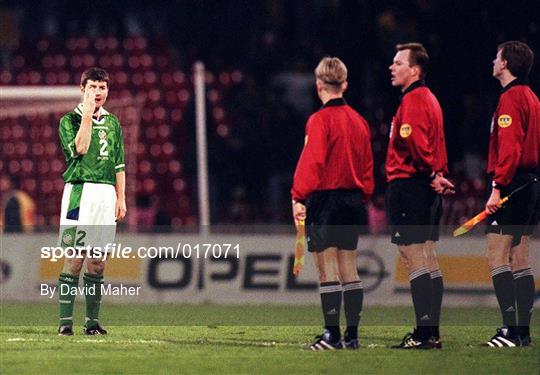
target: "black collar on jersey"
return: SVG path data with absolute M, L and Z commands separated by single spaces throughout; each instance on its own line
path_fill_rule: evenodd
M 511 88 L 511 87 L 519 85 L 524 85 L 528 86 L 528 81 L 529 80 L 525 79 L 516 78 L 505 86 L 506 87 L 503 87 L 500 93 L 501 94 L 502 94 Z
M 414 82 L 402 93 L 401 98 L 402 98 L 408 93 L 417 88 L 418 88 L 426 86 L 424 80 L 419 80 Z
M 335 98 L 328 101 L 321 107 L 321 109 L 333 106 L 336 106 L 347 105 L 347 103 L 343 97 L 339 98 Z

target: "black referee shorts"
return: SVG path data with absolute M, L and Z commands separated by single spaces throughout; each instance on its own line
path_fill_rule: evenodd
M 361 190 L 346 190 L 339 189 L 335 190 L 330 190 L 318 191 L 311 194 L 306 201 L 306 236 L 308 252 L 320 252 L 330 247 L 336 247 L 342 250 L 356 250 L 358 241 L 358 237 L 361 232 L 363 226 L 367 225 L 367 217 L 363 201 L 363 194 Z
M 492 233 L 513 236 L 512 246 L 517 246 L 521 241 L 521 236 L 526 235 L 532 235 L 539 219 L 540 213 L 540 183 L 536 182 L 531 184 L 527 187 L 513 195 L 508 202 L 493 215 L 488 216 L 486 223 L 486 233 Z M 515 189 L 538 177 L 536 173 L 529 173 L 518 170 L 510 184 L 501 188 L 501 198 L 506 196 Z
M 434 241 L 438 241 L 439 237 L 439 224 L 442 213 L 442 199 L 433 189 L 430 185 L 430 181 L 429 177 L 420 176 L 404 179 L 393 180 L 388 184 L 385 197 L 385 203 L 391 231 L 391 242 L 398 245 L 407 245 L 424 243 L 429 240 Z

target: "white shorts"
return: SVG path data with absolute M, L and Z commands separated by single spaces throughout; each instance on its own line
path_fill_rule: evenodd
M 116 199 L 116 193 L 114 185 L 86 182 L 81 184 L 77 184 L 67 183 L 64 188 L 62 199 L 60 225 L 60 232 L 59 245 L 63 247 L 77 247 L 94 248 L 104 250 L 108 243 L 114 243 L 116 228 L 115 213 Z

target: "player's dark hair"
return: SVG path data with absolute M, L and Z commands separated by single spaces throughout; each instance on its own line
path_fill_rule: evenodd
M 527 79 L 533 64 L 534 58 L 534 54 L 527 44 L 519 41 L 508 41 L 501 44 L 497 47 L 497 51 L 501 50 L 501 58 L 507 62 L 507 67 L 511 74 L 516 77 L 522 79 Z
M 107 87 L 109 87 L 109 76 L 107 72 L 105 70 L 98 67 L 91 67 L 83 72 L 81 76 L 81 86 L 86 86 L 87 81 L 90 80 L 102 82 L 106 82 L 107 83 Z
M 423 80 L 426 76 L 429 63 L 429 56 L 424 46 L 420 43 L 412 42 L 414 43 L 396 44 L 396 51 L 410 50 L 409 61 L 410 66 L 420 66 L 420 78 Z

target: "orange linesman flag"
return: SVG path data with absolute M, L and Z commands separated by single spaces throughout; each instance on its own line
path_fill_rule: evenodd
M 485 210 L 475 216 L 471 219 L 455 230 L 454 229 L 453 236 L 456 237 L 466 233 L 479 223 L 486 219 L 489 214 L 489 213 Z M 499 201 L 498 205 L 501 206 L 507 202 L 509 198 L 508 196 L 503 198 Z
M 468 221 L 458 228 L 453 232 L 453 236 L 456 237 L 465 233 L 466 233 L 476 225 L 486 219 L 489 214 L 487 211 L 483 211 Z M 526 188 L 530 185 L 534 183 L 538 183 L 538 178 L 535 177 L 531 180 L 512 191 L 512 192 L 498 202 L 498 206 L 502 207 L 513 195 Z

